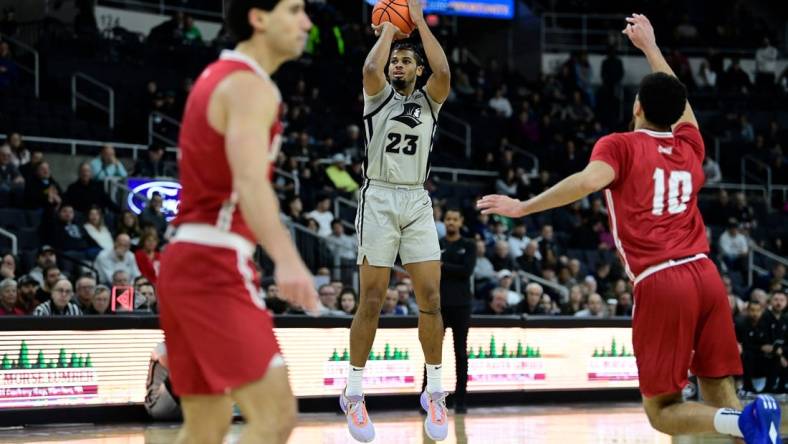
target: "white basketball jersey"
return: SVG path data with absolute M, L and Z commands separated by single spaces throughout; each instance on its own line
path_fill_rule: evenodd
M 416 90 L 408 97 L 399 94 L 388 82 L 383 90 L 373 96 L 364 95 L 365 162 L 364 167 L 364 175 L 366 179 L 378 180 L 398 185 L 419 185 L 425 182 L 429 174 L 429 160 L 437 127 L 437 118 L 441 105 L 432 100 L 422 88 Z

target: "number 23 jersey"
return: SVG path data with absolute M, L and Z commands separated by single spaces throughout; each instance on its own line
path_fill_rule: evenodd
M 402 96 L 388 82 L 382 91 L 370 97 L 364 91 L 364 113 L 365 151 L 364 174 L 366 179 L 378 180 L 399 185 L 419 185 L 425 182 L 429 174 L 429 160 L 437 125 L 437 118 L 441 105 L 431 99 L 423 88 L 417 89 L 409 96 Z
M 704 222 L 697 206 L 697 195 L 705 180 L 702 165 L 704 157 L 704 143 L 698 128 L 687 122 L 676 126 L 673 132 L 658 132 L 642 129 L 626 133 L 616 133 L 603 137 L 595 144 L 590 161 L 602 161 L 611 166 L 615 172 L 615 178 L 605 191 L 611 231 L 614 237 L 616 246 L 625 264 L 627 275 L 633 280 L 648 267 L 667 261 L 709 251 Z

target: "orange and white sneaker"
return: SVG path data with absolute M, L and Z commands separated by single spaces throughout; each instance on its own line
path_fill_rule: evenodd
M 344 389 L 339 398 L 340 407 L 345 414 L 347 419 L 348 429 L 352 437 L 359 442 L 370 442 L 374 440 L 375 434 L 374 426 L 367 412 L 363 395 L 359 396 L 346 396 Z
M 441 441 L 446 439 L 448 434 L 448 410 L 446 406 L 446 400 L 447 392 L 441 392 L 429 393 L 425 390 L 421 395 L 420 400 L 422 408 L 428 413 L 424 423 L 425 431 L 428 437 L 435 441 Z

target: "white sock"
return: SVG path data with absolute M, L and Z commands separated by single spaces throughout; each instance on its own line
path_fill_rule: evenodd
M 717 432 L 724 435 L 728 435 L 740 438 L 744 437 L 739 427 L 738 422 L 741 412 L 737 410 L 728 408 L 721 408 L 716 413 L 714 417 L 714 427 Z
M 427 383 L 426 390 L 428 393 L 432 393 L 439 392 L 443 391 L 442 386 L 442 364 L 432 365 L 434 364 L 425 364 L 427 376 Z
M 347 396 L 361 396 L 363 392 L 362 384 L 364 367 L 356 367 L 349 364 L 347 383 L 345 394 Z

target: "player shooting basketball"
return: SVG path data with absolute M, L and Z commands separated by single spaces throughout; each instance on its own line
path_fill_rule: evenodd
M 772 397 L 761 396 L 742 411 L 732 376 L 742 374 L 742 369 L 725 289 L 716 266 L 707 256 L 709 250 L 704 223 L 697 205 L 697 194 L 705 179 L 702 167 L 705 151 L 697 120 L 687 100 L 686 88 L 675 76 L 657 46 L 653 28 L 645 15 L 633 14 L 623 32 L 645 55 L 653 73 L 643 78 L 633 109 L 635 128 L 634 132 L 612 134 L 597 141 L 587 167 L 525 203 L 503 196 L 486 196 L 477 203 L 483 213 L 519 217 L 568 204 L 605 188 L 612 234 L 627 273 L 634 283 L 635 309 L 633 315 L 633 341 L 645 411 L 653 428 L 670 435 L 678 435 L 715 432 L 742 438 L 749 444 L 779 444 L 780 406 Z M 682 390 L 687 383 L 688 369 L 698 376 L 703 403 L 683 402 Z
M 414 44 L 392 42 L 407 35 L 388 21 L 374 27 L 378 40 L 367 57 L 363 69 L 365 141 L 364 182 L 360 195 L 356 223 L 359 249 L 358 260 L 360 271 L 360 304 L 352 324 L 350 336 L 350 366 L 347 386 L 340 399 L 352 437 L 366 443 L 374 439 L 375 431 L 364 404 L 362 382 L 363 371 L 374 340 L 382 305 L 397 255 L 412 278 L 419 310 L 419 335 L 426 362 L 427 386 L 421 397 L 421 405 L 427 412 L 425 427 L 427 435 L 434 440 L 444 440 L 448 432 L 447 412 L 441 378 L 443 327 L 440 308 L 440 250 L 430 197 L 423 185 L 429 173 L 429 158 L 436 129 L 438 113 L 450 90 L 450 70 L 446 56 L 424 20 L 420 0 L 407 0 L 409 17 L 419 32 L 429 66 L 433 72 L 423 88 L 415 88 L 424 71 L 424 62 Z M 405 10 L 399 5 L 400 14 Z

